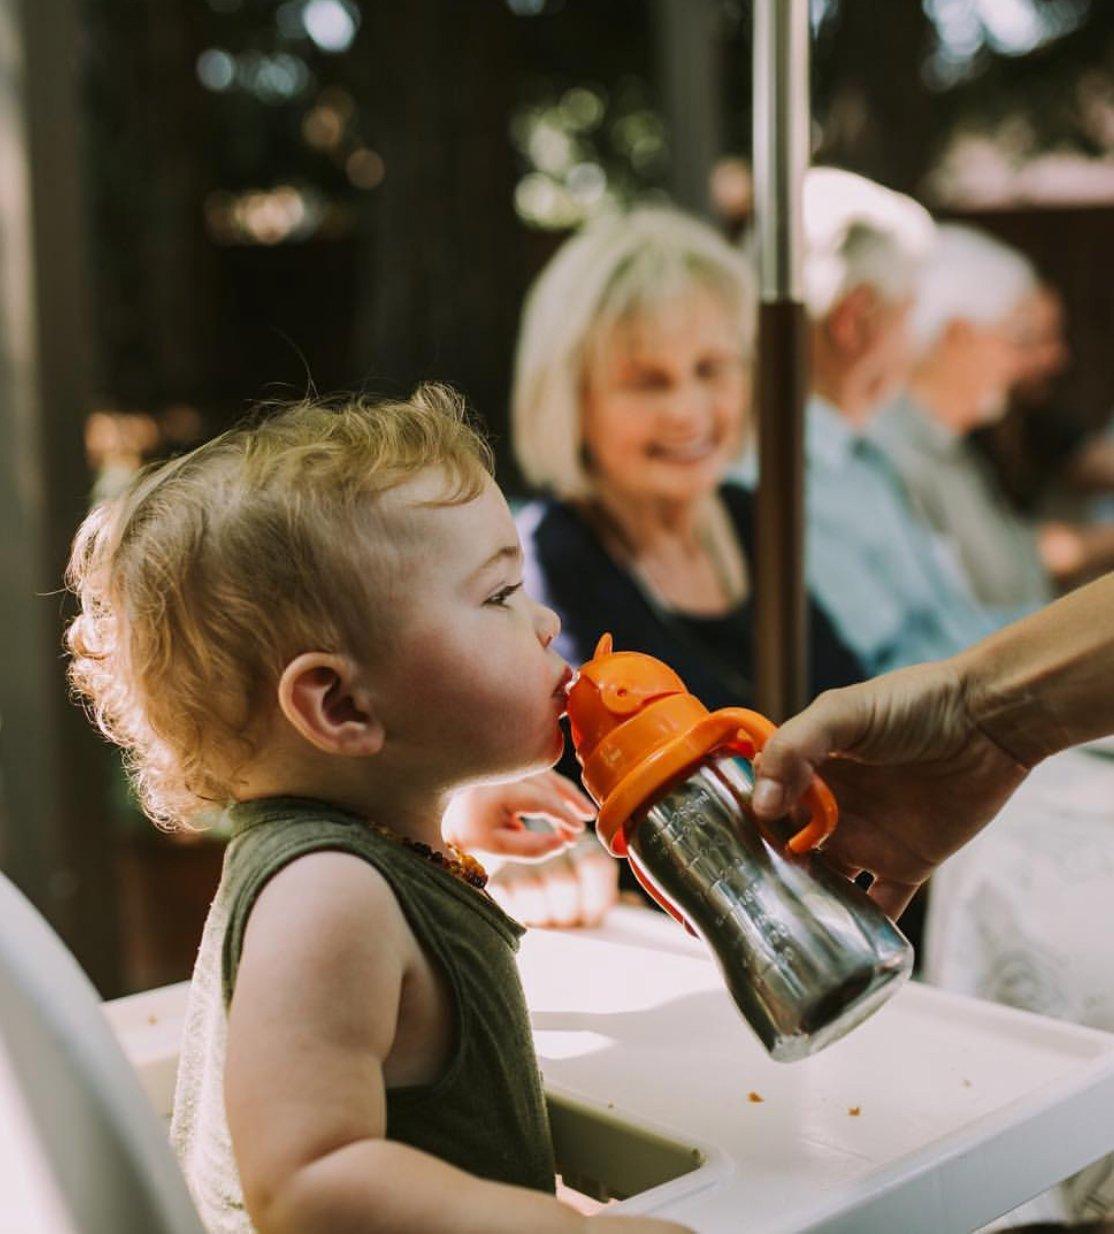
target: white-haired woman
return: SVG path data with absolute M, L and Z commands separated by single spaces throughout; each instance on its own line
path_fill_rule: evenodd
M 755 300 L 752 277 L 744 258 L 709 227 L 672 209 L 644 208 L 594 221 L 560 248 L 529 293 L 520 330 L 513 398 L 514 448 L 525 477 L 545 495 L 518 519 L 527 557 L 526 586 L 562 616 L 561 650 L 574 664 L 589 659 L 601 632 L 611 631 L 617 648 L 650 653 L 672 665 L 707 706 L 752 705 L 752 498 L 744 488 L 724 482 L 747 437 Z M 811 606 L 811 687 L 813 692 L 859 680 L 862 671 L 821 610 Z M 512 873 L 525 880 L 534 917 L 553 868 Z
M 746 260 L 709 226 L 671 209 L 644 208 L 594 221 L 562 247 L 536 281 L 526 303 L 518 347 L 513 399 L 514 448 L 525 477 L 547 495 L 519 516 L 528 559 L 527 583 L 563 616 L 563 651 L 575 662 L 588 658 L 601 631 L 611 630 L 617 647 L 648 652 L 668 661 L 710 707 L 752 703 L 752 497 L 724 480 L 747 438 L 754 317 L 754 285 Z M 813 692 L 860 678 L 860 668 L 815 604 L 811 616 L 811 681 Z

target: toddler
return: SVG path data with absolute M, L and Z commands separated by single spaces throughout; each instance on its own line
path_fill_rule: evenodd
M 553 649 L 558 619 L 521 591 L 522 552 L 506 503 L 490 477 L 490 456 L 451 391 L 426 385 L 402 403 L 294 406 L 230 432 L 139 477 L 120 497 L 92 512 L 75 541 L 69 576 L 82 608 L 69 633 L 72 678 L 104 731 L 124 748 L 145 809 L 167 826 L 198 825 L 209 811 L 223 810 L 232 836 L 194 970 L 171 1136 L 210 1234 L 403 1234 L 407 1231 L 673 1231 L 681 1227 L 643 1218 L 585 1217 L 554 1198 L 554 1163 L 543 1095 L 514 957 L 522 929 L 485 894 L 479 864 L 442 838 L 441 820 L 450 797 L 462 789 L 545 771 L 562 751 L 559 719 L 571 671 Z

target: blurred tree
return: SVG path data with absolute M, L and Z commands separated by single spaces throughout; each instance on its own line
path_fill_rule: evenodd
M 119 993 L 116 902 L 106 792 L 105 747 L 68 695 L 60 643 L 74 609 L 59 592 L 74 527 L 83 514 L 89 481 L 82 450 L 81 417 L 88 398 L 89 307 L 78 144 L 80 24 L 75 4 L 7 5 L 3 11 L 4 50 L 0 62 L 0 143 L 4 151 L 4 190 L 0 197 L 0 251 L 5 265 L 0 297 L 0 513 L 4 534 L 0 549 L 0 630 L 5 654 L 0 681 L 0 865 L 47 916 L 106 997 Z
M 94 242 L 90 247 L 95 290 L 93 391 L 96 398 L 124 408 L 145 409 L 204 397 L 212 344 L 211 315 L 214 268 L 212 249 L 205 236 L 202 203 L 211 179 L 208 106 L 194 71 L 202 12 L 196 4 L 172 3 L 155 5 L 146 0 L 85 0 L 86 176 Z
M 1108 93 L 1114 68 L 1114 6 L 1103 0 L 1012 0 L 1004 5 L 981 0 L 926 0 L 925 7 L 933 16 L 933 41 L 920 67 L 920 77 L 944 103 L 941 127 L 992 127 L 1014 118 L 1031 128 L 1034 151 L 1068 147 L 1090 154 L 1109 153 L 1114 145 L 1111 132 L 1098 133 L 1080 95 L 1080 87 L 1104 81 Z
M 564 230 L 598 209 L 674 187 L 700 132 L 678 133 L 685 150 L 669 152 L 679 76 L 669 87 L 671 35 L 663 14 L 684 15 L 679 0 L 414 0 L 402 5 L 340 0 L 86 0 L 99 389 L 110 402 L 147 409 L 164 400 L 194 399 L 231 416 L 271 380 L 304 389 L 306 369 L 324 387 L 374 380 L 402 389 L 420 374 L 456 379 L 501 427 L 517 305 L 528 280 Z M 903 189 L 945 193 L 955 177 L 931 179 L 963 135 L 981 128 L 1008 160 L 1066 146 L 1094 156 L 1114 148 L 1114 3 L 1082 0 L 813 0 L 816 154 Z M 694 40 L 709 81 L 722 80 L 724 123 L 705 117 L 710 148 L 747 155 L 750 143 L 750 4 L 745 0 L 700 0 L 709 36 Z
M 848 167 L 906 192 L 924 193 L 934 170 L 956 139 L 968 133 L 989 133 L 1004 142 L 1016 160 L 1066 148 L 1090 155 L 1114 153 L 1114 4 L 1090 0 L 813 0 L 813 63 L 814 159 Z M 750 5 L 727 0 L 727 55 L 735 71 L 726 75 L 729 147 L 745 153 L 750 147 Z
M 847 0 L 827 8 L 827 17 L 819 22 L 814 37 L 814 112 L 819 119 L 820 135 L 815 160 L 846 166 L 903 191 L 914 192 L 941 137 L 940 116 L 920 70 L 932 41 L 932 26 L 921 4 L 888 0 Z
M 515 18 L 503 4 L 447 5 L 440 0 L 409 0 L 405 5 L 369 5 L 353 53 L 362 70 L 354 94 L 385 168 L 383 183 L 361 204 L 361 273 L 356 328 L 356 353 L 362 374 L 372 384 L 405 391 L 421 378 L 439 378 L 459 386 L 498 424 L 511 360 L 519 286 L 515 220 L 513 211 L 514 163 L 506 128 L 514 99 L 516 55 Z

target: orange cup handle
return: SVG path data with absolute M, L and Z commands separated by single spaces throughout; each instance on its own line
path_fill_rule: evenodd
M 798 854 L 807 852 L 819 846 L 834 832 L 838 821 L 838 808 L 831 790 L 821 778 L 815 775 L 803 799 L 810 809 L 812 816 L 806 826 L 788 841 L 788 846 L 791 851 Z
M 817 847 L 833 833 L 838 821 L 838 808 L 831 790 L 820 777 L 815 775 L 803 798 L 810 811 L 811 817 L 806 825 L 789 839 L 787 847 L 795 854 L 803 854 Z M 734 738 L 728 743 L 749 758 L 762 750 L 768 740 L 777 730 L 775 725 L 760 713 L 740 708 L 725 708 L 712 714 L 712 718 L 724 717 L 721 723 L 729 720 L 735 731 Z

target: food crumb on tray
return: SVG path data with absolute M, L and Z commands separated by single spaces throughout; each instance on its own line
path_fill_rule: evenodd
M 761 1103 L 765 1101 L 765 1098 L 760 1094 L 754 1091 L 750 1091 L 748 1094 L 748 1101 L 752 1103 Z
M 848 1115 L 852 1117 L 859 1117 L 861 1114 L 861 1106 L 853 1106 L 848 1108 Z

